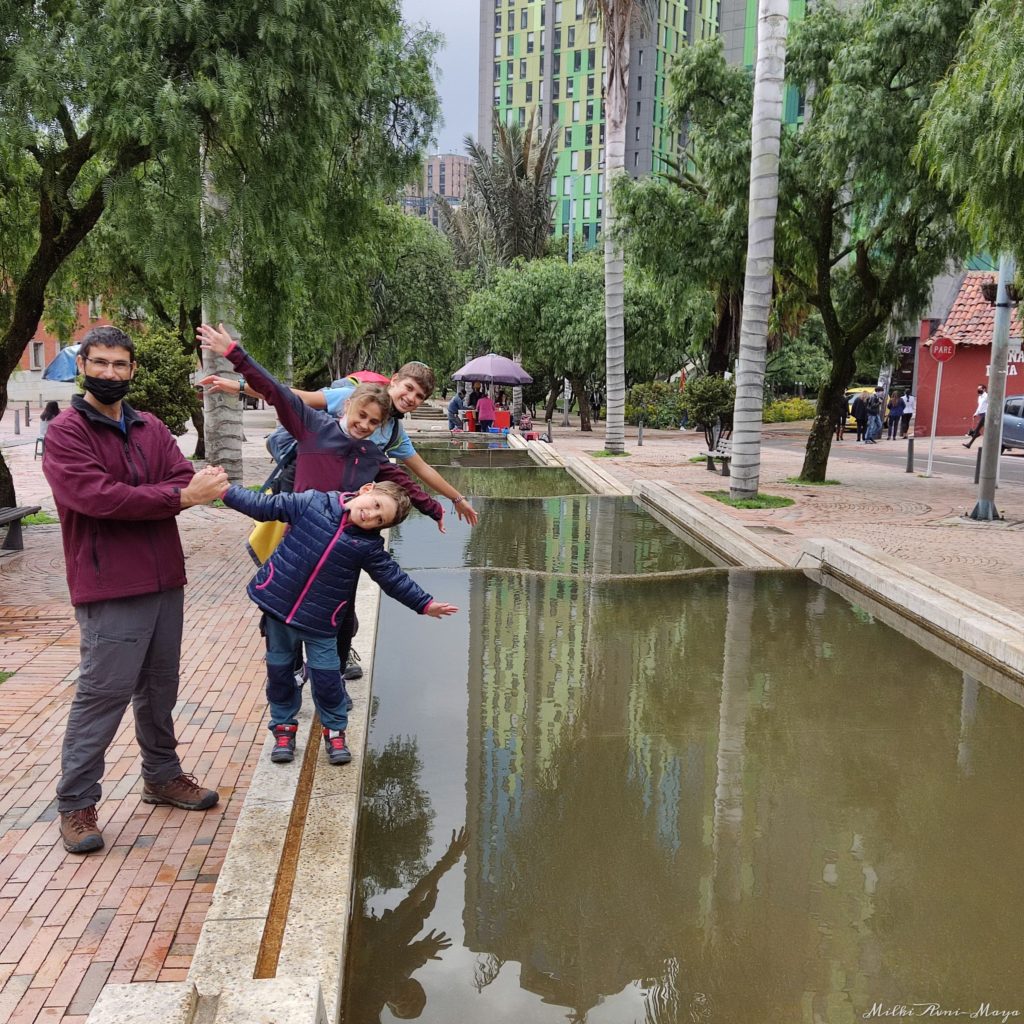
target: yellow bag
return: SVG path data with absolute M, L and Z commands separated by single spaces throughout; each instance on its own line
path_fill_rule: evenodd
M 247 549 L 257 565 L 261 566 L 267 561 L 282 539 L 287 527 L 286 523 L 278 521 L 257 522 L 248 537 Z

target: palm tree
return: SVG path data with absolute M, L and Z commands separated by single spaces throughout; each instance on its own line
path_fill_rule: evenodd
M 606 349 L 606 421 L 605 450 L 614 453 L 624 453 L 625 357 L 624 326 L 624 262 L 621 244 L 614 236 L 613 188 L 615 179 L 625 171 L 625 144 L 630 56 L 630 31 L 634 22 L 649 23 L 657 14 L 658 0 L 587 0 L 588 14 L 597 17 L 602 26 L 606 52 L 606 73 L 604 87 L 606 142 L 604 216 Z
M 748 239 L 739 352 L 736 369 L 736 397 L 734 406 L 730 495 L 734 498 L 748 498 L 758 494 L 763 406 L 763 385 L 765 370 L 769 314 L 774 278 L 774 235 L 778 199 L 779 161 L 789 0 L 760 0 L 758 20 L 758 53 L 756 63 L 751 138 L 751 163 L 748 223 Z

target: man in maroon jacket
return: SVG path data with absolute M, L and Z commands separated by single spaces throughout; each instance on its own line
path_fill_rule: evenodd
M 76 362 L 87 392 L 50 423 L 43 465 L 60 517 L 68 583 L 81 635 L 81 664 L 62 749 L 62 775 L 57 787 L 61 838 L 68 852 L 85 853 L 103 848 L 103 837 L 96 820 L 105 755 L 130 700 L 133 706 L 136 735 L 142 754 L 143 802 L 199 810 L 215 806 L 219 796 L 182 772 L 172 718 L 178 691 L 183 614 L 184 558 L 175 518 L 182 509 L 211 501 L 228 486 L 225 471 L 210 467 L 195 475 L 166 426 L 151 414 L 138 412 L 123 401 L 136 368 L 133 341 L 115 327 L 97 327 L 84 337 Z

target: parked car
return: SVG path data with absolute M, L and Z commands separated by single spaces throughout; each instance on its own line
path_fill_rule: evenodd
M 1024 449 L 1024 395 L 1009 396 L 1005 399 L 1004 410 L 1002 445 L 1003 450 L 1019 448 Z

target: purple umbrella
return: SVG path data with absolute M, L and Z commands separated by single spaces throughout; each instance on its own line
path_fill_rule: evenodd
M 491 353 L 474 359 L 452 374 L 452 379 L 459 381 L 475 381 L 511 385 L 520 385 L 532 383 L 533 379 L 515 360 Z

